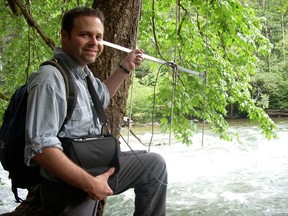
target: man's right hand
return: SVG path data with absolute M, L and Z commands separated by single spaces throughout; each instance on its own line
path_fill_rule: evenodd
M 114 173 L 115 169 L 116 168 L 111 168 L 104 173 L 95 177 L 94 178 L 94 183 L 95 183 L 93 188 L 92 191 L 87 191 L 88 195 L 89 195 L 90 199 L 96 200 L 103 200 L 109 196 L 113 194 L 113 192 L 111 188 L 109 187 L 108 182 L 109 177 Z
M 109 187 L 108 182 L 109 177 L 115 172 L 115 168 L 111 168 L 104 173 L 95 177 L 92 176 L 80 167 L 71 161 L 60 149 L 53 147 L 48 147 L 43 149 L 42 153 L 36 154 L 33 159 L 41 166 L 45 168 L 48 171 L 56 176 L 60 179 L 67 183 L 84 191 L 88 194 L 90 198 L 96 200 L 96 199 L 101 200 L 105 199 L 108 196 L 113 194 L 113 190 Z

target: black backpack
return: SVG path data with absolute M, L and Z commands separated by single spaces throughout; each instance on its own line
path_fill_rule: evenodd
M 16 90 L 12 97 L 3 117 L 3 122 L 0 131 L 0 158 L 3 168 L 9 172 L 9 178 L 11 179 L 12 189 L 17 203 L 23 201 L 18 195 L 17 188 L 29 189 L 33 186 L 39 183 L 40 179 L 39 171 L 39 167 L 29 167 L 25 165 L 24 160 L 25 136 L 25 124 L 27 100 L 28 93 L 27 92 L 27 83 Z M 57 68 L 61 73 L 65 81 L 67 104 L 67 115 L 63 124 L 64 125 L 70 118 L 75 107 L 77 98 L 76 83 L 71 73 L 64 64 L 60 62 L 58 63 L 57 59 L 52 59 L 52 60 L 43 62 L 41 65 L 51 65 Z

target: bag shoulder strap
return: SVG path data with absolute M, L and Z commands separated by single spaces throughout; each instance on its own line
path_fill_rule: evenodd
M 52 59 L 42 63 L 41 66 L 44 65 L 51 65 L 55 67 L 59 70 L 62 75 L 64 79 L 66 91 L 67 109 L 67 114 L 64 121 L 62 125 L 66 124 L 67 122 L 71 117 L 76 105 L 77 99 L 77 93 L 76 84 L 75 80 L 70 71 L 66 66 L 66 65 L 57 59 Z
M 108 122 L 102 105 L 99 99 L 98 94 L 97 94 L 92 82 L 91 78 L 88 74 L 86 77 L 87 82 L 88 90 L 90 94 L 95 108 L 97 113 L 98 113 L 100 122 L 103 124 L 106 124 Z

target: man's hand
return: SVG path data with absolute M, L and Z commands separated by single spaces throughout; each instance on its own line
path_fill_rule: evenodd
M 114 173 L 115 169 L 116 168 L 111 168 L 104 173 L 95 177 L 94 178 L 94 186 L 92 191 L 87 191 L 88 194 L 91 199 L 96 200 L 96 199 L 101 200 L 105 199 L 108 196 L 113 194 L 113 192 L 109 186 L 108 184 L 108 180 L 110 176 Z
M 106 198 L 108 196 L 114 194 L 108 184 L 108 180 L 110 176 L 114 173 L 115 168 L 111 168 L 104 173 L 98 176 L 94 177 L 92 176 L 80 167 L 71 161 L 60 149 L 52 147 L 43 148 L 43 152 L 35 155 L 33 159 L 40 165 L 63 181 L 86 192 L 90 198 L 95 200 L 97 199 L 101 200 Z
M 120 86 L 126 77 L 126 76 L 130 74 L 130 72 L 140 65 L 143 60 L 144 60 L 142 56 L 143 56 L 143 50 L 138 49 L 134 49 L 136 50 L 131 51 L 123 60 L 120 67 L 117 67 L 113 74 L 110 75 L 104 82 L 108 88 L 109 89 L 110 97 L 110 98 L 114 96 Z
M 131 51 L 123 60 L 121 64 L 122 65 L 130 71 L 133 70 L 141 64 L 143 60 L 144 60 L 142 56 L 143 56 L 143 50 L 138 49 L 134 49 L 136 50 Z

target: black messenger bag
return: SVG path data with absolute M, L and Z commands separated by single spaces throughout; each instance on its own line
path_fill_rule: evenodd
M 111 167 L 115 167 L 115 175 L 119 171 L 120 167 L 119 162 L 119 158 L 120 150 L 119 141 L 115 139 L 112 135 L 98 135 L 100 136 L 75 139 L 65 139 L 65 141 L 62 140 L 62 146 L 63 144 L 65 154 L 74 162 L 84 169 L 89 173 L 94 176 L 96 176 L 107 171 Z
M 116 175 L 120 168 L 119 160 L 120 152 L 120 142 L 112 135 L 110 133 L 106 134 L 103 133 L 103 127 L 106 126 L 107 120 L 104 110 L 100 102 L 97 94 L 92 83 L 91 79 L 88 74 L 86 79 L 87 81 L 88 89 L 92 99 L 95 108 L 99 116 L 100 122 L 103 124 L 101 130 L 101 134 L 96 136 L 90 137 L 82 137 L 74 139 L 64 138 L 59 138 L 61 141 L 64 149 L 64 153 L 74 162 L 80 166 L 93 176 L 95 176 L 105 172 L 111 167 L 115 167 L 114 175 L 115 173 Z

